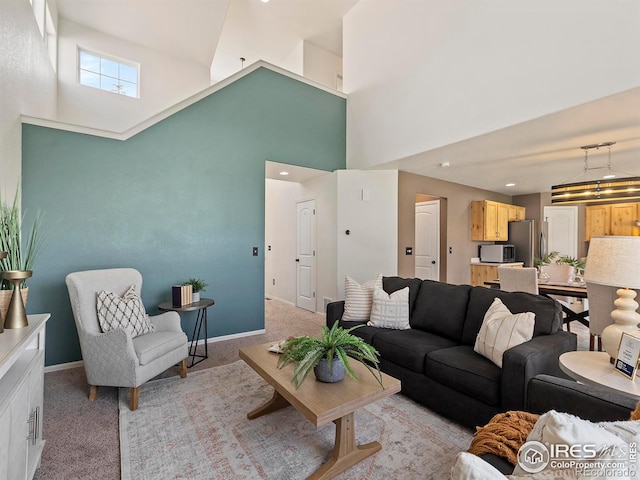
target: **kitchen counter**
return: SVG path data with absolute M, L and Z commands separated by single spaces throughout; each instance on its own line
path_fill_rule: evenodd
M 509 262 L 505 263 L 491 262 L 473 262 L 469 263 L 473 266 L 473 265 L 488 266 L 493 266 L 500 267 L 498 266 L 515 267 L 523 267 L 524 263 L 522 262 Z
M 483 283 L 486 281 L 498 279 L 498 267 L 515 268 L 523 268 L 523 262 L 497 263 L 479 262 L 477 263 L 470 263 L 470 284 L 474 286 L 487 286 Z

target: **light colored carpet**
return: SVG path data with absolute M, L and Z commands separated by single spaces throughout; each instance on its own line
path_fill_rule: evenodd
M 304 479 L 321 466 L 331 452 L 334 444 L 335 426 L 331 424 L 317 428 L 291 407 L 251 420 L 246 419 L 247 413 L 271 397 L 273 389 L 242 360 L 235 363 L 193 373 L 185 380 L 175 377 L 158 380 L 142 386 L 141 397 L 146 399 L 134 413 L 129 410 L 127 389 L 120 389 L 120 437 L 123 480 L 172 479 L 208 480 L 213 479 L 274 479 L 285 480 Z M 350 479 L 447 479 L 455 455 L 469 447 L 472 432 L 429 411 L 403 396 L 394 395 L 357 411 L 355 415 L 357 443 L 380 441 L 383 450 L 335 478 Z

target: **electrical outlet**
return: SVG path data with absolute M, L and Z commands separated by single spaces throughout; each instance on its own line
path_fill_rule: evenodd
M 258 247 L 253 247 L 253 256 L 258 256 Z
M 449 247 L 449 254 L 452 254 L 452 247 Z

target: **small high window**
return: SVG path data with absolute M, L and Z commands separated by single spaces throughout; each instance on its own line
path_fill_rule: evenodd
M 106 91 L 129 96 L 135 98 L 139 98 L 138 84 L 139 70 L 137 65 L 107 58 L 80 49 L 79 54 L 79 83 L 88 86 Z

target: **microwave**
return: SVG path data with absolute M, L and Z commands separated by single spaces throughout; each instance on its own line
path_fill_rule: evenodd
M 479 245 L 479 256 L 481 262 L 498 263 L 506 263 L 515 261 L 515 245 L 500 244 L 498 245 Z

